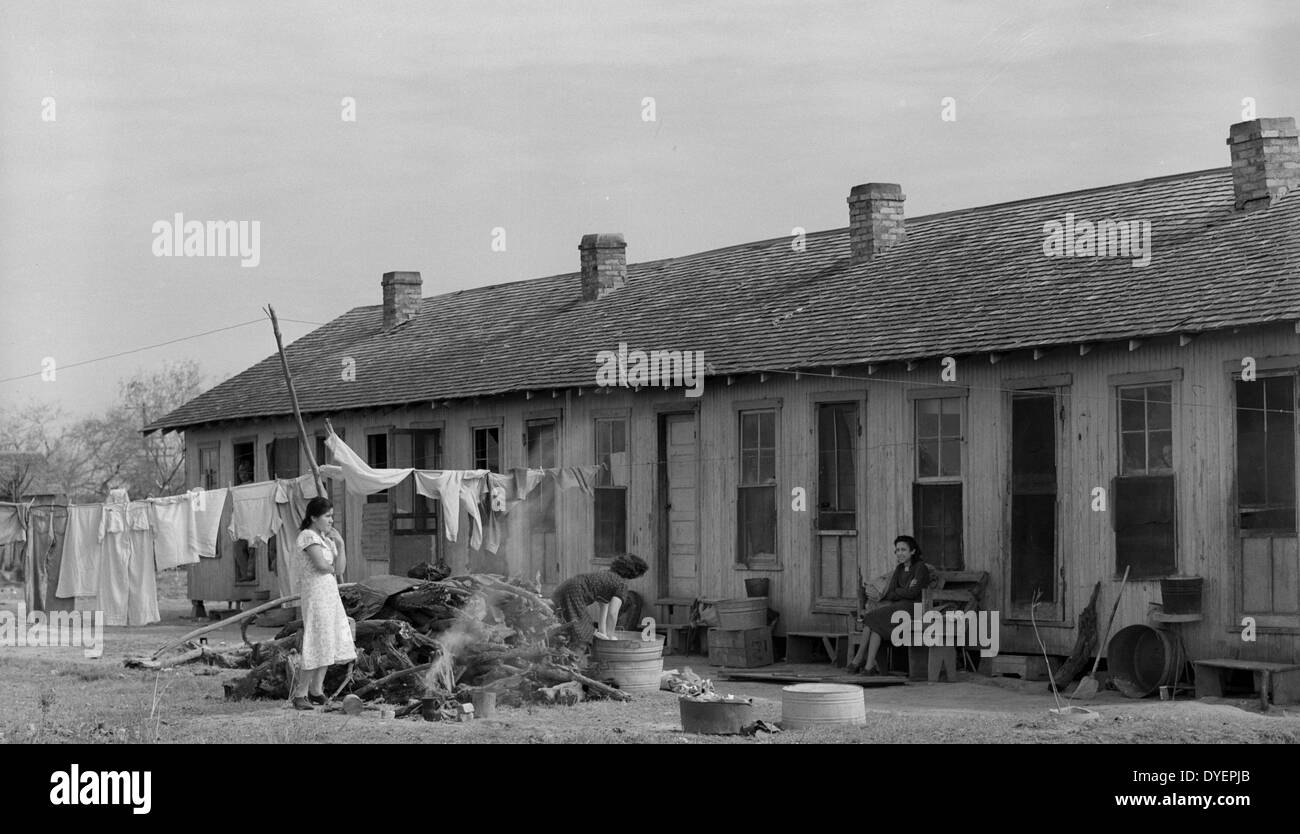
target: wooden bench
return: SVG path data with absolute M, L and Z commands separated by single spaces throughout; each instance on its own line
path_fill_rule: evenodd
M 656 612 L 656 632 L 665 636 L 665 654 L 691 654 L 692 642 L 698 645 L 701 654 L 707 653 L 706 628 L 700 627 L 697 631 L 696 640 L 690 641 L 689 636 L 691 607 L 695 601 L 693 598 L 679 598 L 665 597 L 659 599 L 653 604 Z
M 935 610 L 979 611 L 989 579 L 988 571 L 947 570 L 932 568 L 932 582 L 929 588 L 923 589 L 921 603 L 923 612 Z M 957 646 L 930 647 L 908 647 L 909 667 L 909 679 L 936 682 L 945 671 L 949 682 L 956 681 Z M 850 657 L 865 638 L 862 632 L 854 632 L 846 641 Z
M 1222 697 L 1224 690 L 1223 673 L 1227 671 L 1251 671 L 1262 709 L 1267 710 L 1270 702 L 1277 704 L 1300 703 L 1300 664 L 1292 664 L 1231 659 L 1194 660 L 1196 694 L 1198 698 L 1210 696 Z
M 786 632 L 786 663 L 807 663 L 816 661 L 818 645 L 822 647 L 833 665 L 844 666 L 848 663 L 849 642 L 850 634 L 845 632 L 800 631 L 802 632 Z

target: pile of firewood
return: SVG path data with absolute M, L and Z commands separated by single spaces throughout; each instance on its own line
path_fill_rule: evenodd
M 383 576 L 339 587 L 345 610 L 355 622 L 356 661 L 330 669 L 324 691 L 334 699 L 353 693 L 361 698 L 399 706 L 398 715 L 413 713 L 423 705 L 425 714 L 452 718 L 458 704 L 470 702 L 475 691 L 494 692 L 499 706 L 545 703 L 571 704 L 588 697 L 629 698 L 624 692 L 581 673 L 582 658 L 566 645 L 550 603 L 532 582 L 485 574 L 425 580 Z M 248 611 L 243 622 L 244 646 L 220 651 L 184 640 L 177 656 L 159 658 L 166 646 L 149 659 L 127 659 L 128 668 L 154 668 L 197 662 L 229 668 L 249 668 L 249 673 L 224 684 L 227 699 L 287 698 L 299 669 L 302 621 L 289 622 L 273 639 L 254 643 L 247 638 Z

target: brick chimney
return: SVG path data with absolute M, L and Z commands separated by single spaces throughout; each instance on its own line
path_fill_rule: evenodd
M 1297 137 L 1297 127 L 1294 117 L 1262 118 L 1231 125 L 1227 143 L 1230 147 L 1235 209 L 1248 211 L 1265 207 L 1300 187 L 1300 141 Z
M 853 187 L 848 198 L 850 210 L 850 222 L 849 231 L 852 263 L 862 263 L 904 241 L 906 237 L 903 206 L 905 197 L 899 184 L 885 183 L 868 183 Z
M 598 300 L 625 286 L 627 278 L 626 244 L 622 233 L 602 233 L 584 235 L 579 245 L 583 299 L 589 301 Z
M 422 296 L 422 281 L 420 272 L 406 271 L 385 272 L 382 279 L 383 299 L 383 330 L 389 330 L 414 318 L 418 314 Z

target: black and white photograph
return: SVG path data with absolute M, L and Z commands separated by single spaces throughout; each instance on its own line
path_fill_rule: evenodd
M 1300 7 L 1284 0 L 805 2 L 85 2 L 53 0 L 0 7 L 0 742 L 100 751 L 39 772 L 41 808 L 119 804 L 150 815 L 148 772 L 114 778 L 113 749 L 152 763 L 154 793 L 177 766 L 215 791 L 235 790 L 214 760 L 156 747 L 240 744 L 249 760 L 276 745 L 375 744 L 394 786 L 464 753 L 414 754 L 410 744 L 644 745 L 617 770 L 652 769 L 644 790 L 667 791 L 738 746 L 916 745 L 917 765 L 957 744 L 1179 745 L 1182 752 L 1130 767 L 1112 747 L 1105 783 L 1050 781 L 1052 816 L 1129 805 L 1190 806 L 1219 822 L 1266 803 L 1267 745 L 1300 743 L 1300 50 Z M 825 771 L 826 785 L 862 782 L 883 760 Z M 1193 746 L 1236 750 L 1189 770 Z M 695 756 L 658 759 L 654 747 L 687 745 Z

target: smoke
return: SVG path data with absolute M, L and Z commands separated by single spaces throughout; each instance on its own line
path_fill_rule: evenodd
M 481 640 L 476 623 L 469 618 L 458 618 L 452 627 L 438 635 L 435 639 L 440 648 L 440 653 L 424 676 L 425 693 L 431 693 L 439 690 L 449 693 L 455 690 L 454 664 L 456 659 L 463 654 L 468 647 Z M 476 605 L 466 607 L 481 607 L 487 604 L 480 593 L 475 595 L 470 602 Z

